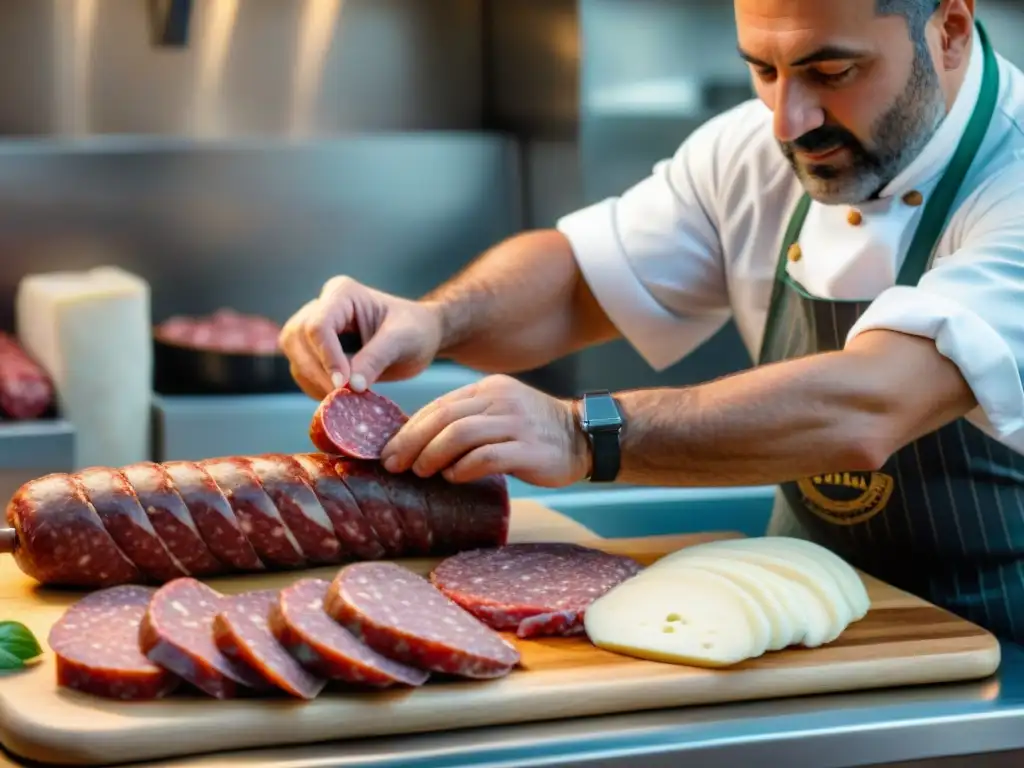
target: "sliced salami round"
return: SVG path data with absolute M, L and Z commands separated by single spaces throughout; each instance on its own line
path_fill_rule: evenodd
M 86 495 L 106 529 L 118 546 L 151 581 L 161 584 L 173 579 L 191 575 L 173 556 L 160 538 L 142 507 L 134 490 L 122 472 L 112 468 L 96 467 L 82 470 L 78 475 Z
M 377 539 L 373 527 L 363 514 L 360 507 L 348 487 L 337 473 L 334 466 L 335 458 L 320 453 L 297 454 L 293 456 L 304 472 L 304 477 L 313 489 L 330 519 L 344 550 L 362 560 L 374 560 L 382 558 L 386 551 Z
M 351 460 L 338 460 L 335 465 L 336 472 L 346 485 L 359 505 L 363 515 L 369 522 L 374 530 L 378 541 L 384 548 L 388 557 L 400 557 L 406 554 L 405 536 L 399 513 L 382 484 L 374 462 Z
M 438 564 L 430 575 L 431 582 L 448 597 L 494 629 L 501 631 L 514 631 L 522 638 L 546 635 L 570 635 L 583 633 L 583 613 L 593 601 L 615 586 L 639 573 L 643 567 L 633 559 L 570 543 L 518 543 L 496 548 L 466 551 L 450 557 Z
M 24 573 L 46 584 L 98 588 L 127 583 L 140 583 L 147 580 L 114 541 L 89 501 L 80 481 L 73 475 L 55 473 L 25 483 L 14 495 L 7 506 L 8 523 L 21 533 L 13 553 L 16 562 Z
M 472 482 L 455 484 L 447 482 L 441 475 L 435 475 L 423 480 L 429 515 L 428 527 L 433 531 L 433 541 L 452 553 L 468 550 L 501 546 L 507 542 L 511 516 L 510 500 L 505 477 L 499 475 L 489 476 Z
M 155 588 L 125 584 L 91 593 L 73 604 L 53 626 L 48 637 L 48 643 L 56 658 L 57 685 L 101 697 L 123 700 L 148 700 L 162 698 L 175 690 L 181 681 L 176 675 L 152 663 L 140 650 L 138 639 L 141 624 Z
M 181 578 L 159 588 L 151 599 L 138 635 L 138 642 L 142 651 L 151 662 L 177 675 L 206 693 L 218 699 L 233 698 L 248 689 L 265 690 L 270 689 L 264 679 L 247 665 L 229 658 L 218 648 L 214 640 L 213 623 L 215 618 L 229 603 L 230 599 L 193 578 Z
M 330 584 L 322 579 L 301 579 L 280 592 L 276 602 L 270 613 L 270 628 L 277 640 L 306 668 L 320 677 L 356 684 L 383 687 L 399 684 L 418 687 L 428 680 L 429 672 L 396 661 L 373 650 L 327 614 L 324 609 L 324 599 Z
M 199 577 L 220 574 L 227 570 L 223 564 L 213 556 L 199 532 L 189 510 L 163 466 L 154 462 L 140 462 L 123 468 L 122 472 L 135 490 L 141 506 L 149 516 L 155 529 L 177 561 L 193 576 Z
M 327 395 L 317 408 L 310 426 L 310 437 L 314 445 L 325 453 L 342 455 L 356 459 L 379 459 L 383 448 L 409 418 L 392 400 L 370 391 L 357 393 L 347 388 L 341 388 Z
M 238 571 L 265 571 L 265 565 L 259 558 L 243 531 L 235 514 L 223 493 L 206 470 L 195 462 L 183 461 L 170 461 L 163 465 L 186 505 L 203 539 L 214 556 Z
M 516 647 L 437 590 L 427 579 L 392 562 L 352 563 L 342 568 L 331 584 L 324 602 L 326 612 L 377 652 L 404 663 L 426 670 L 470 678 L 487 679 L 507 675 L 521 660 Z
M 402 529 L 405 550 L 408 555 L 425 555 L 433 552 L 433 530 L 431 526 L 426 494 L 426 487 L 421 478 L 411 472 L 391 473 L 386 470 L 378 463 L 372 463 L 371 467 L 376 473 L 380 484 L 391 501 L 393 507 L 398 514 Z
M 249 457 L 248 462 L 310 564 L 335 564 L 342 560 L 343 553 L 332 524 L 318 498 L 304 478 L 301 468 L 290 456 L 278 454 Z
M 249 592 L 230 598 L 226 606 L 214 619 L 214 635 L 217 646 L 226 656 L 255 670 L 270 684 L 293 696 L 308 700 L 314 699 L 326 685 L 326 679 L 314 675 L 301 665 L 272 634 L 268 622 L 270 611 L 278 602 L 278 590 L 268 589 Z
M 229 502 L 239 521 L 241 528 L 264 563 L 282 568 L 302 567 L 307 564 L 303 553 L 289 528 L 285 524 L 278 510 L 264 489 L 246 459 L 233 457 L 204 460 L 200 463 L 210 474 Z

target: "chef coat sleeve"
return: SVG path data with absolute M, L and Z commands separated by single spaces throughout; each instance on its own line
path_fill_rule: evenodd
M 957 365 L 980 405 L 967 417 L 979 428 L 1016 451 L 1024 453 L 1024 388 L 1021 383 L 1024 366 L 1024 166 L 1012 169 L 967 202 L 969 212 L 953 224 L 949 234 L 955 247 L 950 254 L 936 259 L 932 267 L 914 287 L 897 286 L 885 291 L 873 302 L 851 330 L 846 342 L 871 329 L 887 329 L 934 339 L 939 351 Z
M 612 323 L 653 368 L 660 371 L 681 359 L 715 333 L 731 315 L 714 208 L 716 159 L 720 156 L 721 122 L 727 115 L 720 115 L 706 122 L 689 135 L 674 156 L 655 165 L 651 174 L 617 197 L 611 197 L 561 218 L 556 226 L 570 242 L 583 277 Z

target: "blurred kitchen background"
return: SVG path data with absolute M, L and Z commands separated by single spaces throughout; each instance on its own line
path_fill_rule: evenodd
M 0 243 L 0 329 L 18 331 L 17 296 L 24 277 L 114 265 L 144 279 L 152 324 L 180 314 L 203 315 L 227 307 L 284 321 L 332 276 L 343 272 L 380 289 L 411 297 L 422 295 L 497 241 L 526 228 L 551 226 L 561 214 L 620 191 L 642 177 L 708 117 L 752 96 L 747 70 L 736 55 L 732 3 L 711 0 L 1 0 L 0 10 Z M 305 430 L 315 404 L 297 392 L 263 395 L 166 395 L 153 394 L 146 431 L 145 458 L 163 459 L 310 449 Z M 552 394 L 697 382 L 748 366 L 751 360 L 728 324 L 688 360 L 656 374 L 623 342 L 564 359 L 524 377 Z M 124 456 L 92 433 L 103 414 L 87 414 L 88 392 L 71 415 L 0 427 L 0 492 L 6 497 L 25 478 Z M 103 334 L 80 328 L 56 343 L 51 366 L 90 367 L 77 357 L 103 361 L 103 377 L 53 372 L 92 387 L 114 383 L 131 361 L 102 355 Z M 1019 2 L 980 0 L 977 8 L 1001 54 L 1024 66 L 1024 12 Z M 438 365 L 414 383 L 382 389 L 411 410 L 476 375 L 457 366 Z M 736 491 L 738 510 L 751 493 L 762 511 L 767 490 Z

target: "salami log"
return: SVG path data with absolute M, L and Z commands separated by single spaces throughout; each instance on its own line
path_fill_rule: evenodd
M 72 605 L 54 625 L 49 633 L 48 643 L 56 658 L 57 685 L 97 696 L 122 700 L 146 700 L 162 698 L 175 690 L 181 681 L 176 675 L 154 664 L 141 653 L 138 640 L 141 623 L 155 589 L 150 587 L 121 585 L 93 592 Z
M 521 661 L 517 648 L 448 598 L 421 576 L 393 563 L 377 562 L 347 565 L 341 569 L 328 590 L 324 603 L 327 613 L 376 651 L 404 663 L 426 670 L 470 678 L 489 679 L 506 675 Z
M 268 622 L 270 611 L 278 602 L 278 590 L 258 590 L 232 597 L 214 620 L 214 635 L 217 646 L 226 656 L 255 670 L 270 684 L 296 697 L 309 700 L 315 698 L 326 685 L 326 679 L 316 676 L 303 667 L 272 634 Z
M 342 455 L 354 459 L 379 459 L 383 448 L 409 418 L 389 399 L 371 391 L 357 393 L 347 388 L 341 388 L 327 395 L 318 406 L 310 425 L 310 438 L 314 446 L 325 453 Z
M 0 529 L 0 552 L 12 552 L 23 572 L 45 584 L 96 588 L 126 583 L 164 583 L 180 577 L 304 568 L 318 564 L 340 564 L 391 557 L 448 555 L 469 549 L 499 546 L 507 542 L 510 514 L 508 490 L 502 477 L 455 485 L 437 477 L 422 479 L 412 473 L 390 474 L 374 462 L 313 454 L 224 457 L 193 462 L 141 463 L 120 469 L 94 468 L 77 473 L 47 475 L 24 484 L 14 495 L 5 512 L 9 529 Z
M 492 628 L 501 631 L 514 631 L 522 638 L 550 635 L 571 635 L 583 633 L 583 613 L 593 601 L 615 586 L 640 572 L 643 566 L 629 558 L 569 543 L 521 543 L 495 548 L 466 551 L 448 558 L 436 566 L 430 576 L 431 582 L 448 597 Z
M 267 690 L 270 686 L 250 667 L 227 656 L 218 648 L 214 640 L 213 621 L 231 600 L 196 579 L 183 578 L 164 584 L 153 596 L 142 622 L 138 637 L 139 646 L 149 660 L 185 680 L 211 696 L 221 699 L 232 698 L 249 689 Z
M 142 583 L 147 580 L 112 539 L 85 493 L 80 479 L 75 475 L 51 474 L 24 484 L 14 495 L 7 507 L 7 522 L 18 532 L 13 547 L 14 560 L 27 575 L 45 584 L 94 588 L 111 586 L 123 583 Z M 38 509 L 47 509 L 48 515 L 37 514 Z
M 24 349 L 13 336 L 0 331 L 0 414 L 12 420 L 30 420 L 42 416 L 54 403 L 54 385 L 48 373 Z
M 351 683 L 380 687 L 395 685 L 420 686 L 430 677 L 428 672 L 396 661 L 371 649 L 326 613 L 323 602 L 330 583 L 320 579 L 302 579 L 281 591 L 270 613 L 270 628 L 276 639 L 306 668 L 320 677 Z

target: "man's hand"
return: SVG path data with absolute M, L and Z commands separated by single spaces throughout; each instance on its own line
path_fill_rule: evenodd
M 440 472 L 451 483 L 469 482 L 491 474 L 509 474 L 525 482 L 544 487 L 562 487 L 584 479 L 590 471 L 589 444 L 578 427 L 572 403 L 553 398 L 508 376 L 496 375 L 458 389 L 429 404 L 414 415 L 392 439 L 382 453 L 385 468 L 393 472 L 410 470 L 424 478 Z
M 411 378 L 425 369 L 436 356 L 441 340 L 441 321 L 439 308 L 430 303 L 412 301 L 371 289 L 348 277 L 341 276 L 330 279 L 324 286 L 320 296 L 302 307 L 286 323 L 280 336 L 280 344 L 290 363 L 293 377 L 305 393 L 315 399 L 321 399 L 331 390 L 347 384 L 355 391 L 362 391 L 378 381 Z M 360 334 L 364 346 L 350 361 L 343 352 L 338 334 L 354 331 Z

